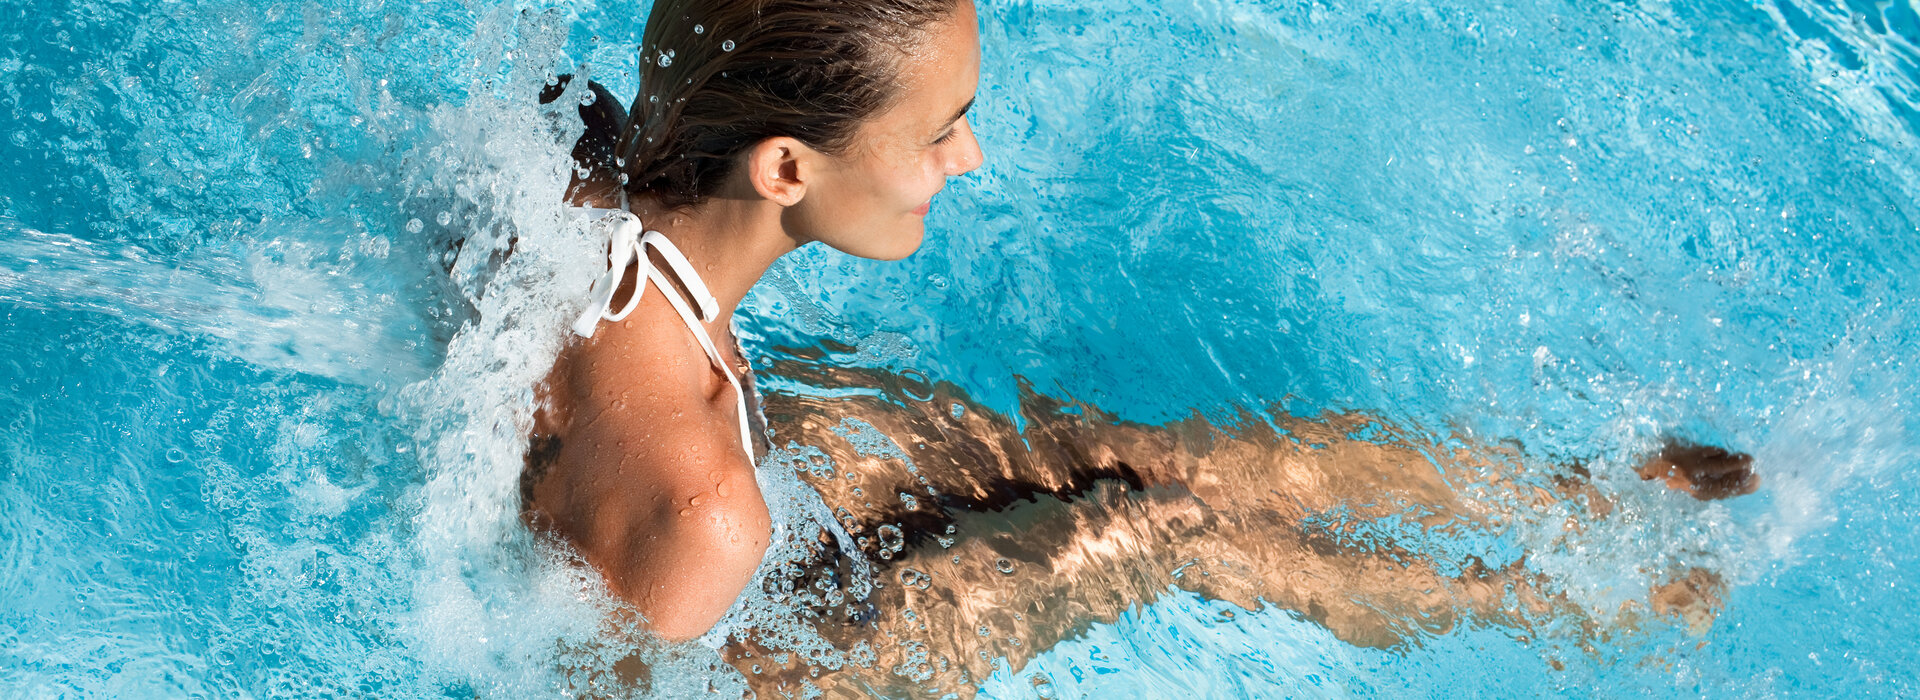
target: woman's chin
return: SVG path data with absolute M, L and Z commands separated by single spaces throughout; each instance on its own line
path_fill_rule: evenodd
M 856 244 L 843 246 L 837 245 L 831 246 L 844 253 L 862 258 L 883 261 L 893 261 L 903 259 L 915 253 L 923 243 L 925 231 L 924 225 L 916 220 L 913 224 L 894 234 L 883 238 L 861 241 Z

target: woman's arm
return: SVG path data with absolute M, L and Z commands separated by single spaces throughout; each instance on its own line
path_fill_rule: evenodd
M 836 390 L 817 396 L 771 392 L 765 398 L 777 445 L 791 441 L 822 448 L 834 457 L 835 471 L 802 474 L 855 537 L 885 587 L 824 617 L 821 632 L 845 649 L 862 640 L 882 640 L 880 657 L 857 683 L 960 692 L 992 670 L 988 659 L 1005 657 L 1016 669 L 1034 654 L 1176 587 L 1254 610 L 1267 603 L 1289 609 L 1359 646 L 1392 647 L 1468 620 L 1525 629 L 1546 618 L 1585 619 L 1579 607 L 1553 594 L 1520 562 L 1495 567 L 1416 551 L 1388 534 L 1366 532 L 1366 522 L 1399 517 L 1420 528 L 1485 529 L 1502 516 L 1465 502 L 1450 481 L 1471 470 L 1476 488 L 1496 490 L 1518 505 L 1604 501 L 1578 478 L 1563 479 L 1551 492 L 1517 482 L 1518 456 L 1504 450 L 1444 446 L 1409 437 L 1365 416 L 1266 419 L 1249 415 L 1219 427 L 1197 417 L 1164 426 L 1130 425 L 1094 410 L 1029 393 L 1021 401 L 1024 430 L 945 386 L 929 387 L 883 373 L 838 368 L 804 359 L 774 366 L 773 374 Z M 1709 619 L 1718 585 L 1710 573 L 1675 573 L 1683 579 L 1652 601 L 1661 613 Z M 926 679 L 884 673 L 911 660 L 924 653 Z M 775 666 L 763 655 L 742 647 L 742 668 Z M 883 441 L 897 445 L 907 460 L 872 448 Z

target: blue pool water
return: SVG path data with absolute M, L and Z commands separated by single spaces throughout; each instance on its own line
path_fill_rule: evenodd
M 985 61 L 976 124 L 988 161 L 936 200 L 927 247 L 903 263 L 871 263 L 812 248 L 780 264 L 749 300 L 743 331 L 757 347 L 848 344 L 850 363 L 953 383 L 993 410 L 1014 412 L 1023 383 L 1147 424 L 1275 407 L 1296 417 L 1362 411 L 1423 434 L 1511 445 L 1534 463 L 1586 462 L 1620 513 L 1572 530 L 1545 513 L 1512 512 L 1481 542 L 1428 532 L 1433 550 L 1514 551 L 1577 605 L 1600 613 L 1647 592 L 1646 571 L 1672 565 L 1710 567 L 1727 580 L 1724 608 L 1702 635 L 1659 626 L 1592 637 L 1466 623 L 1388 650 L 1350 646 L 1295 610 L 1247 610 L 1175 592 L 985 680 L 990 697 L 1912 696 L 1920 693 L 1920 422 L 1914 409 L 1920 329 L 1912 304 L 1920 268 L 1920 16 L 1911 2 L 1531 3 L 1076 0 L 982 4 Z M 606 605 L 528 538 L 513 514 L 529 389 L 550 364 L 564 310 L 591 275 L 592 243 L 559 223 L 568 132 L 531 98 L 553 73 L 585 72 L 627 96 L 645 7 L 638 3 L 130 2 L 28 0 L 0 6 L 0 693 L 11 697 L 550 696 L 564 688 L 562 667 L 605 663 L 629 650 L 602 629 Z M 1752 497 L 1698 504 L 1637 481 L 1634 458 L 1670 434 L 1753 453 L 1764 487 Z M 654 692 L 670 696 L 738 688 L 738 673 L 694 652 L 654 651 Z M 519 236 L 513 260 L 487 255 Z

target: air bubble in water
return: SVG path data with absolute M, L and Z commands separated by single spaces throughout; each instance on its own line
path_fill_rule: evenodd
M 965 410 L 961 404 L 957 403 L 953 403 L 950 408 L 950 412 L 953 418 L 958 419 L 964 416 Z
M 405 225 L 405 230 L 410 233 L 417 234 L 424 230 L 424 223 L 418 218 L 411 218 Z
M 188 457 L 187 452 L 177 447 L 166 450 L 165 457 L 168 462 L 177 464 L 185 461 Z
M 1013 562 L 1006 558 L 1002 557 L 997 559 L 995 563 L 995 568 L 1003 574 L 1011 574 L 1014 570 L 1014 566 Z
M 903 570 L 899 575 L 900 582 L 903 586 L 925 590 L 930 588 L 931 576 L 927 574 L 913 569 L 909 568 Z
M 904 548 L 904 533 L 899 527 L 890 524 L 880 526 L 877 530 L 879 549 L 879 555 L 884 559 L 890 559 Z
M 898 494 L 905 510 L 914 511 L 918 509 L 917 498 L 909 493 L 902 492 Z
M 450 224 L 452 219 L 450 212 L 442 211 L 437 215 L 436 220 L 440 225 L 445 226 Z
M 737 46 L 733 40 L 724 40 L 721 46 L 723 52 L 731 52 Z

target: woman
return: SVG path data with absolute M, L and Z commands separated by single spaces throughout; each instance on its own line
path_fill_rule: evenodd
M 631 120 L 604 94 L 582 111 L 591 127 L 575 152 L 587 169 L 570 193 L 577 203 L 629 210 L 661 235 L 622 239 L 635 261 L 615 258 L 577 332 L 587 337 L 563 354 L 546 386 L 527 477 L 529 519 L 568 540 L 667 640 L 691 639 L 707 631 L 750 581 L 769 541 L 769 517 L 755 482 L 752 377 L 728 331 L 732 308 L 776 258 L 814 240 L 861 257 L 899 259 L 919 246 L 929 201 L 945 179 L 978 167 L 982 155 L 965 118 L 979 72 L 974 7 L 966 0 L 700 2 L 660 0 L 647 23 L 640 93 Z M 1444 452 L 1417 439 L 1354 439 L 1365 419 L 1275 420 L 1308 442 L 1252 429 L 1221 429 L 1194 421 L 1159 428 L 1119 423 L 1093 409 L 1027 397 L 1023 430 L 944 386 L 901 390 L 900 379 L 836 367 L 801 348 L 775 370 L 832 398 L 772 394 L 769 413 L 783 434 L 827 449 L 849 477 L 810 481 L 889 584 L 865 599 L 820 598 L 819 632 L 841 649 L 886 637 L 869 669 L 910 669 L 903 682 L 965 691 L 1000 658 L 1018 661 L 1077 630 L 1176 586 L 1254 607 L 1256 600 L 1292 607 L 1353 643 L 1393 647 L 1410 633 L 1409 620 L 1475 619 L 1517 623 L 1570 608 L 1536 591 L 1520 565 L 1449 575 L 1447 567 L 1389 547 L 1356 552 L 1311 520 L 1349 503 L 1419 503 L 1436 522 L 1467 513 L 1429 456 Z M 731 651 L 736 664 L 776 688 L 817 674 L 804 657 L 743 641 Z M 769 580 L 767 588 L 801 592 L 833 587 L 840 550 L 822 546 L 817 560 Z M 842 417 L 860 417 L 921 463 L 875 458 L 847 439 Z M 1672 571 L 1692 587 L 1668 597 L 1675 612 L 1711 608 L 1715 583 Z M 1512 457 L 1487 452 L 1447 455 L 1448 463 L 1515 466 Z M 1661 478 L 1685 483 L 1695 458 L 1675 452 Z M 1563 497 L 1592 491 L 1572 478 Z M 1527 604 L 1508 610 L 1506 593 Z M 846 686 L 880 687 L 868 678 Z
M 806 243 L 820 242 L 852 255 L 891 261 L 919 247 L 932 198 L 949 178 L 978 168 L 983 156 L 966 119 L 979 74 L 979 43 L 971 0 L 764 0 L 757 2 L 660 0 L 653 7 L 645 29 L 640 94 L 616 140 L 603 128 L 582 138 L 583 149 L 611 142 L 615 176 L 590 177 L 575 189 L 576 203 L 630 211 L 649 232 L 627 219 L 612 222 L 616 250 L 589 314 L 574 329 L 586 338 L 563 353 L 545 386 L 527 492 L 530 521 L 563 537 L 603 574 L 611 591 L 634 604 L 656 633 L 669 640 L 693 639 L 713 626 L 750 580 L 770 539 L 770 517 L 755 480 L 751 373 L 731 335 L 732 311 L 774 260 Z

